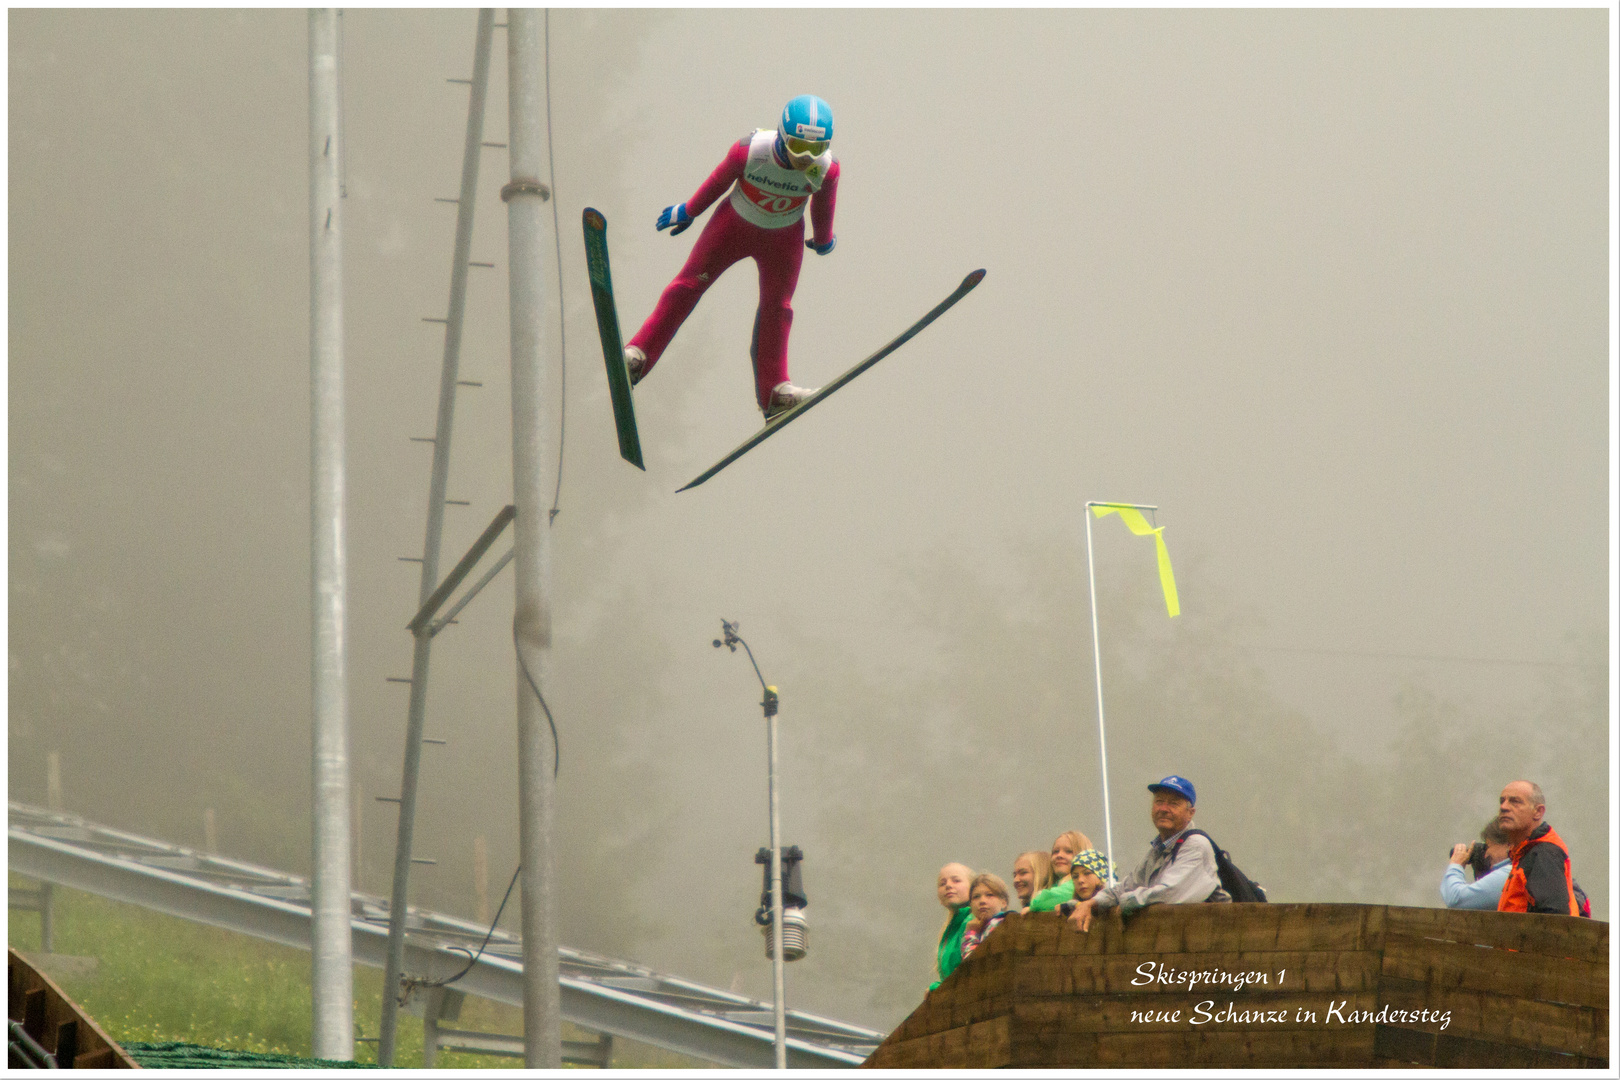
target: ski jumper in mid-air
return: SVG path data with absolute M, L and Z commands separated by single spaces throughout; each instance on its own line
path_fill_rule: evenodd
M 833 221 L 840 167 L 830 151 L 834 117 L 827 103 L 811 94 L 793 98 L 784 108 L 776 131 L 761 129 L 732 146 L 725 159 L 687 202 L 665 208 L 656 227 L 679 235 L 730 187 L 730 194 L 706 224 L 678 276 L 664 289 L 653 312 L 623 350 L 632 385 L 649 373 L 706 290 L 726 269 L 747 256 L 755 259 L 759 275 L 759 301 L 751 349 L 756 381 L 756 399 L 768 422 L 811 396 L 815 391 L 791 385 L 788 378 L 787 347 L 793 314 L 791 303 L 806 246 L 823 256 L 835 248 Z M 813 235 L 805 240 L 803 219 L 808 205 Z

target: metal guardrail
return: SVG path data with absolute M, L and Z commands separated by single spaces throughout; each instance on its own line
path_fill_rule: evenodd
M 76 816 L 10 802 L 7 856 L 12 872 L 294 947 L 310 948 L 310 893 L 308 880 L 221 856 L 211 855 L 96 824 Z M 774 1064 L 772 1005 L 593 953 L 560 947 L 562 1018 L 585 1028 L 733 1067 L 768 1068 Z M 460 971 L 489 928 L 457 917 L 411 907 L 407 912 L 406 969 L 421 978 L 440 979 Z M 883 1040 L 885 1033 L 790 1009 L 787 1018 L 789 1067 L 856 1067 Z M 521 942 L 517 935 L 496 929 L 481 957 L 455 986 L 465 992 L 518 1007 L 523 1004 Z M 386 965 L 388 901 L 357 892 L 351 897 L 353 960 L 380 969 Z

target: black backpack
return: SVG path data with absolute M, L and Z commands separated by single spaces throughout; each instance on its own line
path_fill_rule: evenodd
M 1194 835 L 1202 836 L 1209 841 L 1214 851 L 1220 883 L 1233 902 L 1245 902 L 1266 903 L 1268 899 L 1262 886 L 1247 876 L 1231 859 L 1228 853 L 1224 850 L 1205 832 L 1199 829 L 1189 829 L 1177 840 L 1171 855 L 1172 862 L 1186 839 Z

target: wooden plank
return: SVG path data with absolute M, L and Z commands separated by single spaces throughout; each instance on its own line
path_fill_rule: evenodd
M 1251 972 L 1266 976 L 1267 983 L 1247 982 L 1243 993 L 1311 992 L 1376 990 L 1381 963 L 1380 953 L 1370 952 L 1284 952 L 1187 954 L 1150 959 L 1141 955 L 1071 956 L 1032 956 L 1019 959 L 1012 982 L 1017 997 L 1122 993 L 1181 996 L 1206 990 L 1212 993 L 1233 990 L 1236 983 L 1205 981 L 1205 976 L 1238 978 Z M 1157 981 L 1161 970 L 1188 976 L 1185 981 L 1169 984 Z
M 37 1041 L 42 1041 L 45 1037 L 49 1001 L 45 987 L 39 986 L 26 989 L 23 995 L 23 1025 L 26 1032 Z
M 893 1031 L 885 1042 L 909 1041 L 987 1019 L 1010 1008 L 1006 1000 L 1011 991 L 1013 966 L 1015 953 L 1013 936 L 998 929 L 945 980 L 938 989 L 925 994 L 923 1002 Z
M 1607 1060 L 1483 1041 L 1445 1034 L 1434 1034 L 1392 1025 L 1378 1024 L 1374 1031 L 1374 1055 L 1399 1061 L 1442 1068 L 1503 1069 L 1607 1068 Z
M 891 1031 L 885 1039 L 884 1043 L 905 1041 L 920 1036 L 922 1023 L 920 1018 L 922 1011 L 922 1006 L 915 1009 Z
M 923 1001 L 894 1029 L 890 1032 L 885 1041 L 903 1041 L 922 1037 L 925 1033 L 925 1016 L 927 1012 L 927 996 L 925 992 Z
M 1010 1027 L 1007 1016 L 989 1021 L 897 1043 L 886 1041 L 864 1062 L 862 1067 L 892 1069 L 935 1068 L 999 1068 L 1009 1063 L 1011 1056 Z
M 979 1068 L 1002 1068 L 1011 1062 L 1011 1022 L 1008 1016 L 1004 1015 L 992 1020 L 969 1026 L 966 1052 L 967 1060 L 964 1067 Z
M 1547 1051 L 1532 1051 L 1515 1048 L 1511 1061 L 1504 1061 L 1501 1054 L 1491 1049 L 1491 1044 L 1449 1038 L 1443 1035 L 1438 1038 L 1439 1048 L 1436 1067 L 1484 1069 L 1518 1068 L 1539 1070 L 1560 1069 L 1610 1070 L 1609 1059 L 1588 1058 L 1577 1055 L 1560 1055 Z
M 1567 957 L 1593 963 L 1607 964 L 1609 953 L 1609 926 L 1606 922 L 1562 916 L 1421 908 L 1390 907 L 1387 916 L 1387 926 L 1390 933 L 1417 938 L 1429 937 L 1556 957 Z
M 1328 904 L 1194 905 L 1153 906 L 1122 919 L 1118 912 L 1102 913 L 1088 934 L 1078 934 L 1055 912 L 1011 917 L 1005 928 L 1015 928 L 1021 950 L 1040 954 L 1055 953 L 1279 951 L 1342 949 L 1356 951 L 1377 948 L 1385 931 L 1416 937 L 1433 937 L 1559 957 L 1567 956 L 1595 963 L 1608 961 L 1608 924 L 1560 916 L 1527 916 L 1485 911 Z M 1110 927 L 1124 935 L 1116 941 L 1106 932 Z
M 48 1048 L 56 1059 L 60 1068 L 69 1068 L 80 1053 L 80 1023 L 77 1017 L 58 1021 L 55 1027 L 55 1037 Z
M 926 1037 L 912 1039 L 898 1040 L 890 1036 L 861 1064 L 861 1068 L 910 1069 L 927 1068 L 930 1064 L 928 1057 L 930 1046 Z
M 1237 951 L 1367 950 L 1377 948 L 1383 932 L 1384 907 L 1364 905 L 1270 905 L 1197 904 L 1149 907 L 1123 917 L 1117 909 L 1099 914 L 1086 934 L 1076 931 L 1059 915 L 1050 912 L 1019 917 L 1017 934 L 1041 937 L 1030 951 L 1036 954 L 1085 955 L 1228 952 Z
M 950 981 L 959 984 L 958 995 L 964 1000 L 1004 994 L 1011 989 L 1014 957 L 1010 951 L 993 949 L 995 932 L 992 938 L 966 958 L 953 974 Z
M 1013 950 L 1021 955 L 1048 955 L 1057 953 L 1060 939 L 1069 935 L 1065 933 L 1066 921 L 1062 915 L 1055 913 L 1024 913 L 1014 916 L 1009 916 L 997 934 L 1008 931 L 1012 934 Z
M 1003 994 L 990 996 L 956 1005 L 951 1011 L 951 1028 L 963 1028 L 1011 1014 L 1014 1000 L 1011 994 Z
M 1122 953 L 1187 953 L 1253 951 L 1362 950 L 1375 947 L 1382 928 L 1382 907 L 1361 905 L 1286 904 L 1203 904 L 1150 907 L 1123 918 Z
M 20 1011 L 27 1031 L 49 1052 L 62 1055 L 61 1065 L 68 1068 L 80 1056 L 106 1049 L 111 1051 L 115 1068 L 137 1068 L 135 1061 L 65 994 L 49 976 L 39 970 L 13 949 L 8 949 L 8 986 L 14 996 L 8 1007 L 8 1013 L 18 1008 L 17 995 L 22 998 Z
M 964 1068 L 969 1066 L 968 1043 L 969 1030 L 964 1028 L 953 1028 L 935 1036 L 934 1056 L 937 1068 Z
M 1374 1026 L 1374 1055 L 1393 1061 L 1434 1067 L 1436 1052 L 1436 1033 L 1426 1032 L 1414 1028 L 1382 1024 Z
M 116 1056 L 111 1048 L 105 1047 L 79 1054 L 73 1061 L 72 1068 L 77 1069 L 109 1069 L 118 1067 Z
M 957 988 L 952 977 L 947 979 L 936 989 L 929 992 L 921 1008 L 922 1026 L 921 1034 L 926 1036 L 940 1033 L 952 1027 L 952 1012 L 957 1000 Z
M 1609 1056 L 1607 1009 L 1530 1000 L 1493 993 L 1456 989 L 1410 980 L 1387 977 L 1380 980 L 1378 1003 L 1401 1009 L 1431 1009 L 1450 1014 L 1445 1028 L 1425 1027 L 1426 1031 L 1605 1059 Z
M 1447 988 L 1498 993 L 1506 996 L 1600 1008 L 1608 1007 L 1607 967 L 1577 960 L 1421 939 L 1412 939 L 1390 934 L 1387 939 L 1383 955 L 1382 974 L 1388 977 L 1413 980 Z
M 1376 990 L 1369 989 L 1356 994 L 1332 993 L 1255 994 L 1225 993 L 1166 995 L 1115 994 L 1021 999 L 1011 1004 L 1015 1029 L 1021 1033 L 1148 1032 L 1218 1030 L 1275 1031 L 1346 1026 L 1330 1009 L 1336 1006 L 1340 1017 L 1350 1010 L 1372 1010 L 1378 999 Z
M 1014 1029 L 1010 1064 L 1015 1068 L 1090 1067 L 1119 1068 L 1255 1067 L 1280 1067 L 1285 1063 L 1311 1062 L 1315 1067 L 1357 1067 L 1371 1062 L 1373 1041 L 1371 1024 L 1320 1030 L 1297 1030 L 1261 1033 L 1244 1031 L 1210 1032 L 1173 1032 L 1130 1034 L 1024 1033 Z

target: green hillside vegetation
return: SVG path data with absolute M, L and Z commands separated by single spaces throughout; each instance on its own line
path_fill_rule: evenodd
M 118 1042 L 183 1042 L 216 1048 L 311 1057 L 310 958 L 307 952 L 58 887 L 55 891 L 54 953 L 97 959 L 94 974 L 53 974 L 52 978 Z M 522 1010 L 468 995 L 454 1028 L 518 1035 L 522 1032 Z M 381 971 L 356 967 L 354 1013 L 358 1034 L 375 1038 L 379 1026 Z M 690 1068 L 707 1064 L 623 1039 L 615 1040 L 613 1067 Z M 420 1019 L 401 1012 L 395 1064 L 400 1067 L 422 1066 L 422 1025 Z M 11 911 L 8 918 L 9 946 L 30 954 L 40 947 L 40 918 L 33 912 Z M 522 1059 L 440 1051 L 435 1067 L 454 1069 L 520 1068 Z M 356 1061 L 375 1063 L 375 1043 L 356 1042 Z M 564 1024 L 563 1038 L 584 1041 L 596 1036 Z M 33 888 L 37 882 L 11 874 L 11 887 Z

